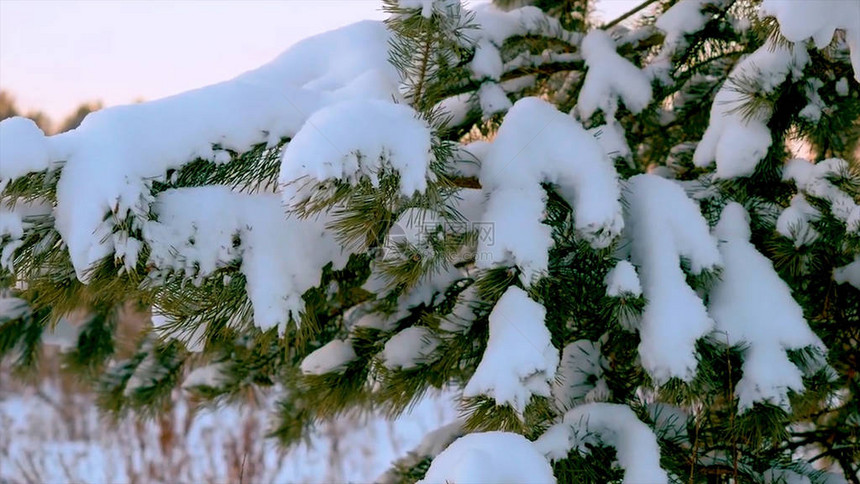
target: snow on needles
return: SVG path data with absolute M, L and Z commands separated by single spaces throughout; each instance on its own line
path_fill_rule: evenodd
M 752 175 L 757 165 L 765 156 L 772 142 L 770 130 L 767 125 L 771 115 L 770 109 L 758 109 L 752 112 L 745 111 L 742 106 L 748 101 L 746 94 L 751 84 L 768 94 L 782 84 L 788 76 L 800 73 L 809 59 L 805 49 L 789 47 L 769 41 L 736 65 L 729 77 L 716 94 L 711 110 L 709 124 L 694 154 L 693 161 L 696 166 L 704 167 L 716 160 L 716 177 L 725 179 Z
M 526 482 L 535 484 L 556 483 L 550 463 L 538 451 L 534 444 L 521 435 L 508 432 L 493 431 L 472 433 L 459 438 L 433 460 L 424 478 L 418 484 L 437 484 L 450 483 L 465 484 L 495 482 L 501 483 Z
M 348 99 L 390 99 L 397 94 L 397 72 L 387 59 L 388 32 L 382 22 L 361 22 L 301 41 L 269 64 L 229 81 L 152 102 L 105 109 L 88 115 L 79 128 L 71 132 L 47 138 L 50 161 L 65 161 L 57 189 L 56 226 L 66 244 L 79 279 L 85 282 L 87 270 L 97 261 L 112 254 L 116 240 L 108 236 L 117 223 L 131 216 L 135 225 L 146 218 L 150 201 L 148 185 L 152 180 L 163 180 L 168 170 L 177 168 L 197 158 L 212 159 L 216 157 L 214 145 L 242 153 L 258 143 L 276 144 L 281 138 L 294 136 L 310 115 L 324 106 Z M 25 127 L 22 121 L 3 122 L 2 182 L 25 171 L 46 168 L 46 144 L 32 127 Z
M 625 470 L 622 482 L 626 484 L 643 483 L 668 483 L 668 475 L 660 466 L 660 449 L 655 435 L 649 427 L 638 419 L 633 411 L 626 405 L 606 403 L 590 403 L 574 407 L 564 415 L 563 421 L 550 427 L 534 444 L 537 449 L 553 461 L 567 458 L 569 451 L 574 448 L 583 453 L 589 452 L 589 445 L 605 444 L 615 447 L 619 464 Z
M 697 365 L 695 346 L 696 340 L 710 332 L 714 323 L 708 315 L 703 302 L 687 283 L 685 274 L 681 267 L 681 257 L 689 260 L 691 273 L 697 274 L 721 265 L 721 256 L 697 205 L 687 197 L 682 188 L 674 182 L 648 174 L 631 177 L 625 191 L 625 200 L 627 209 L 625 239 L 630 242 L 632 262 L 638 267 L 644 295 L 647 301 L 641 321 L 639 351 L 643 366 L 656 381 L 663 382 L 674 376 L 688 381 L 694 376 Z
M 793 42 L 802 42 L 811 38 L 818 49 L 826 47 L 830 44 L 837 29 L 843 29 L 846 35 L 845 39 L 850 50 L 850 56 L 856 80 L 860 81 L 860 2 L 849 0 L 763 0 L 760 11 L 764 14 L 775 16 L 779 23 L 780 31 L 785 38 Z
M 0 121 L 0 174 L 0 190 L 2 190 L 9 181 L 31 172 L 41 171 L 49 168 L 52 157 L 48 140 L 40 128 L 31 119 L 20 117 L 13 117 Z
M 253 307 L 255 325 L 265 330 L 276 326 L 283 335 L 291 314 L 295 316 L 304 308 L 302 294 L 320 283 L 320 268 L 333 261 L 335 268 L 343 267 L 348 257 L 331 233 L 325 231 L 326 218 L 301 219 L 285 216 L 278 194 L 251 195 L 233 192 L 223 185 L 168 190 L 160 194 L 153 205 L 156 220 L 146 222 L 143 227 L 144 238 L 151 249 L 149 264 L 160 271 L 180 271 L 187 277 L 201 280 L 220 268 L 241 259 L 240 269 L 246 278 L 246 290 Z
M 550 397 L 550 383 L 555 376 L 559 360 L 559 351 L 551 344 L 551 335 L 544 322 L 546 310 L 542 305 L 534 301 L 521 289 L 511 286 L 504 294 L 489 315 L 489 338 L 482 358 L 474 374 L 467 384 L 463 393 L 464 397 L 474 397 L 482 394 L 493 398 L 498 405 L 509 404 L 521 415 L 533 394 Z
M 635 114 L 640 112 L 653 100 L 650 81 L 646 74 L 616 52 L 615 41 L 605 32 L 596 28 L 587 34 L 581 44 L 582 56 L 588 68 L 585 80 L 579 94 L 577 108 L 582 116 L 586 119 L 590 118 L 598 109 L 602 110 L 608 118 L 614 118 L 617 109 L 618 99 L 622 100 L 629 111 Z
M 315 180 L 339 179 L 355 184 L 365 177 L 376 187 L 381 173 L 387 167 L 399 172 L 401 192 L 406 196 L 423 191 L 432 175 L 429 166 L 432 158 L 430 128 L 409 106 L 380 100 L 369 99 L 345 101 L 319 110 L 311 116 L 285 149 L 281 165 L 280 184 L 286 185 L 306 177 Z M 293 192 L 287 189 L 284 193 L 287 198 Z
M 741 205 L 733 202 L 725 207 L 714 232 L 720 241 L 719 248 L 724 260 L 724 268 L 720 280 L 710 293 L 709 311 L 716 323 L 716 331 L 726 338 L 728 344 L 735 345 L 744 343 L 748 345 L 743 356 L 742 377 L 736 388 L 740 410 L 749 409 L 753 403 L 766 401 L 789 410 L 788 389 L 798 392 L 804 390 L 801 371 L 789 360 L 786 350 L 815 346 L 824 351 L 824 345 L 808 326 L 803 316 L 803 310 L 792 297 L 790 288 L 776 273 L 771 262 L 750 243 L 749 215 Z
M 356 358 L 356 354 L 351 343 L 347 340 L 334 339 L 325 345 L 314 351 L 303 359 L 300 366 L 301 370 L 304 375 L 322 375 L 328 373 L 341 372 Z
M 482 238 L 479 244 L 478 266 L 484 268 L 511 264 L 519 267 L 523 284 L 530 284 L 533 278 L 546 270 L 548 265 L 548 250 L 552 243 L 549 227 L 542 224 L 546 194 L 540 183 L 556 184 L 559 192 L 575 209 L 575 226 L 579 234 L 595 247 L 606 247 L 621 231 L 623 224 L 616 171 L 598 142 L 573 118 L 558 111 L 550 103 L 532 97 L 519 100 L 508 112 L 482 164 L 480 176 L 481 184 L 489 194 L 483 222 L 493 224 L 494 234 L 492 241 Z

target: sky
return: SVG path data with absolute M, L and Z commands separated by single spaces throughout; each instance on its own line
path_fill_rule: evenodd
M 83 102 L 101 100 L 106 105 L 125 104 L 143 99 L 155 99 L 226 80 L 270 61 L 289 46 L 304 38 L 365 19 L 383 19 L 378 0 L 0 0 L 0 89 L 10 91 L 23 111 L 42 110 L 55 120 L 64 118 Z M 635 0 L 601 0 L 597 13 L 603 18 L 613 18 L 636 4 Z

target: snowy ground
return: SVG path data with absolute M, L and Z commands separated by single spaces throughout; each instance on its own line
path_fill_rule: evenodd
M 258 482 L 371 482 L 388 468 L 393 461 L 415 447 L 426 433 L 456 418 L 456 412 L 448 398 L 424 400 L 410 413 L 391 423 L 379 418 L 362 420 L 346 417 L 334 423 L 321 426 L 304 444 L 285 454 L 278 450 L 273 441 L 264 438 L 272 402 L 264 400 L 261 404 L 192 413 L 189 402 L 180 396 L 172 410 L 163 418 L 145 422 L 126 420 L 113 427 L 101 419 L 91 394 L 62 390 L 53 382 L 45 382 L 37 388 L 19 388 L 10 393 L 8 380 L 0 384 L 0 483 L 36 482 L 43 483 L 78 482 L 96 483 L 155 482 L 187 483 Z

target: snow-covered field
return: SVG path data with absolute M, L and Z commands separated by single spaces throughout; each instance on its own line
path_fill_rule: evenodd
M 378 418 L 344 417 L 333 423 L 321 425 L 303 444 L 287 452 L 280 451 L 273 440 L 265 438 L 268 417 L 272 410 L 273 399 L 265 397 L 256 404 L 194 412 L 192 403 L 180 394 L 176 395 L 174 407 L 162 417 L 147 421 L 124 420 L 113 426 L 97 411 L 93 394 L 70 390 L 53 378 L 36 387 L 19 387 L 4 379 L 0 387 L 0 483 L 131 483 L 135 482 L 210 483 L 242 482 L 257 483 L 371 482 L 388 469 L 392 462 L 414 448 L 426 433 L 456 418 L 456 412 L 449 398 L 425 399 L 411 413 L 391 422 Z

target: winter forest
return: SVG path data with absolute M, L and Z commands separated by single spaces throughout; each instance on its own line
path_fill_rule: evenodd
M 463 5 L 457 0 L 380 0 L 386 21 L 363 21 L 301 41 L 269 63 L 228 81 L 154 101 L 95 110 L 71 131 L 48 135 L 32 120 L 14 115 L 0 124 L 0 385 L 25 389 L 58 325 L 75 325 L 75 338 L 61 351 L 62 371 L 93 389 L 100 410 L 91 418 L 142 424 L 188 404 L 176 395 L 190 395 L 195 407 L 244 409 L 251 395 L 267 409 L 253 436 L 289 451 L 347 415 L 399 419 L 445 394 L 457 405 L 372 481 L 390 483 L 860 483 L 860 0 L 646 0 L 619 18 L 595 22 L 592 0 L 505 0 Z M 120 321 L 130 309 L 146 316 L 131 333 Z M 0 447 L 0 482 L 11 454 Z

